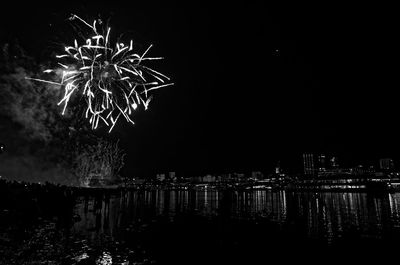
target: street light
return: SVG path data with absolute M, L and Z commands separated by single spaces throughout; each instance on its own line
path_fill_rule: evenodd
M 0 143 L 0 154 L 4 152 L 5 150 L 5 145 L 2 143 Z

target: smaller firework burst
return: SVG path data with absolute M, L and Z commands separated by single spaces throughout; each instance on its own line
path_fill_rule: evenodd
M 164 59 L 160 57 L 148 57 L 147 55 L 152 46 L 151 44 L 141 55 L 134 52 L 133 39 L 129 43 L 117 42 L 113 45 L 110 41 L 111 27 L 100 27 L 101 21 L 95 20 L 90 24 L 74 14 L 69 20 L 82 22 L 88 33 L 85 43 L 79 43 L 75 38 L 73 46 L 64 46 L 64 53 L 56 56 L 58 68 L 45 70 L 44 73 L 56 73 L 60 79 L 59 83 L 43 79 L 27 78 L 34 80 L 62 86 L 64 90 L 64 95 L 57 105 L 63 105 L 62 115 L 64 114 L 73 95 L 80 92 L 86 103 L 85 118 L 89 119 L 92 129 L 96 129 L 101 121 L 108 127 L 110 133 L 121 115 L 128 122 L 134 124 L 131 118 L 132 114 L 140 105 L 147 109 L 152 98 L 149 92 L 162 87 L 173 85 L 167 76 L 145 65 L 145 61 Z

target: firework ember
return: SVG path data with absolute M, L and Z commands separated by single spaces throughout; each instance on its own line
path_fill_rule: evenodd
M 148 66 L 144 65 L 145 61 L 164 59 L 160 57 L 146 57 L 152 46 L 151 44 L 141 55 L 134 52 L 132 39 L 129 43 L 118 42 L 114 44 L 110 43 L 110 27 L 100 29 L 96 24 L 102 21 L 95 20 L 90 24 L 74 14 L 69 20 L 77 20 L 87 28 L 90 33 L 84 43 L 79 43 L 76 39 L 73 46 L 66 46 L 64 53 L 56 56 L 58 68 L 45 70 L 44 73 L 56 73 L 60 79 L 59 83 L 41 79 L 27 78 L 34 80 L 59 85 L 64 88 L 64 95 L 57 105 L 63 105 L 63 115 L 73 94 L 80 93 L 84 97 L 86 104 L 85 116 L 90 122 L 92 129 L 96 129 L 101 121 L 108 126 L 110 133 L 121 115 L 127 122 L 134 123 L 130 117 L 140 105 L 147 109 L 152 96 L 148 92 L 159 88 L 171 85 L 168 77 Z

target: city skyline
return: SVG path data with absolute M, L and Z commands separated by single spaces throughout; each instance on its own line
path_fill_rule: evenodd
M 193 177 L 218 176 L 222 177 L 232 175 L 240 175 L 247 178 L 256 178 L 253 176 L 258 176 L 258 179 L 268 178 L 278 176 L 276 175 L 311 177 L 319 177 L 318 173 L 327 174 L 334 178 L 340 178 L 340 173 L 344 173 L 359 174 L 379 172 L 388 173 L 392 173 L 399 169 L 397 165 L 400 161 L 396 161 L 388 157 L 380 158 L 372 163 L 367 164 L 353 163 L 349 165 L 344 165 L 340 163 L 340 157 L 331 154 L 311 153 L 304 153 L 302 156 L 302 163 L 303 167 L 299 170 L 296 170 L 292 167 L 281 167 L 282 161 L 277 162 L 274 168 L 267 170 L 261 170 L 256 168 L 241 170 L 231 170 L 214 172 L 210 171 L 205 172 L 195 172 L 190 175 L 185 174 L 183 171 L 160 171 L 153 175 L 135 176 L 139 178 L 155 178 L 161 180 L 169 179 L 170 180 L 178 178 Z

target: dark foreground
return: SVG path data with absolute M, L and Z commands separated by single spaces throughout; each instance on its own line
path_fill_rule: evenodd
M 400 196 L 396 194 L 338 193 L 301 193 L 278 191 L 193 191 L 138 190 L 124 191 L 88 190 L 49 185 L 31 185 L 22 183 L 7 183 L 3 181 L 0 185 L 0 264 L 264 264 L 276 262 L 299 262 L 316 263 L 336 261 L 345 262 L 381 261 L 394 259 L 400 245 Z

